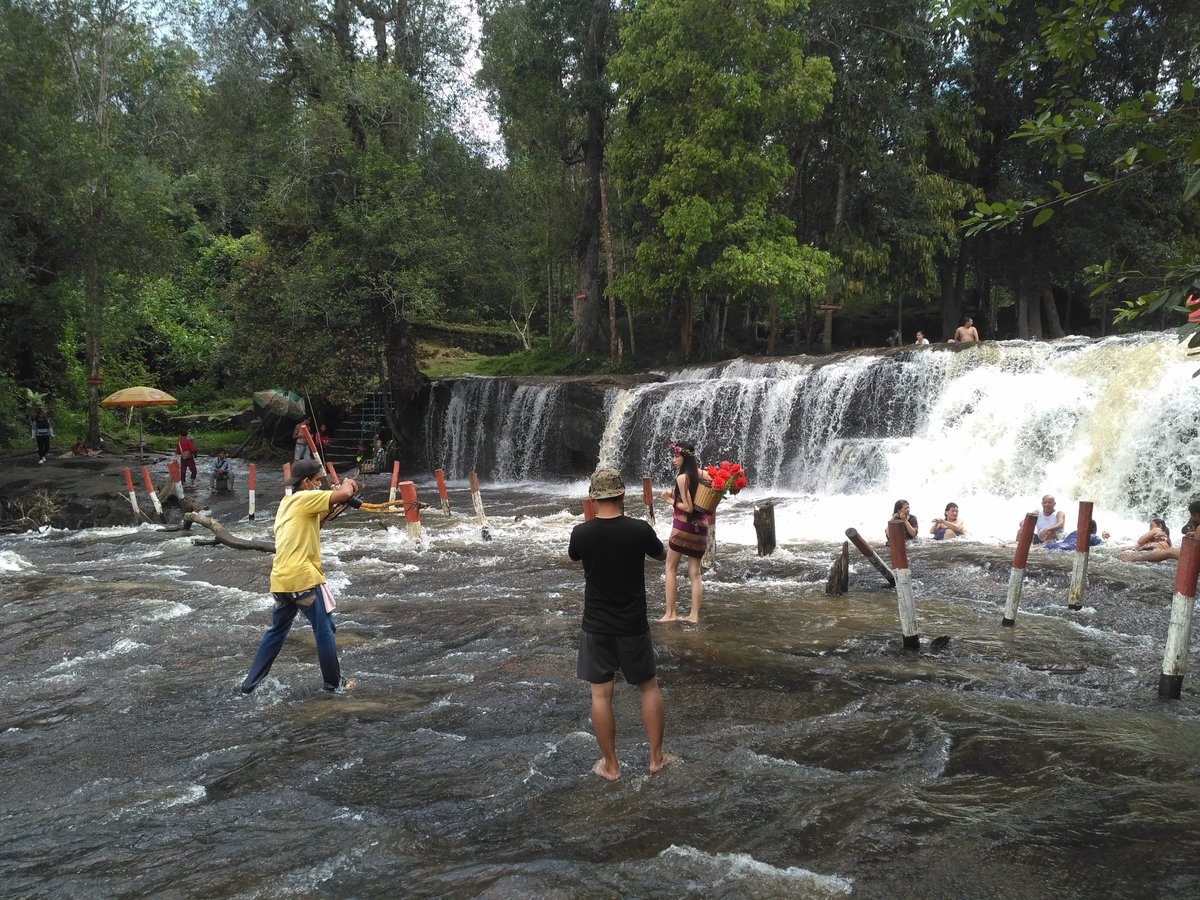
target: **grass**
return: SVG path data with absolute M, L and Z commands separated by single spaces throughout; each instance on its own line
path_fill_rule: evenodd
M 416 350 L 421 371 L 434 380 L 466 375 L 493 376 L 534 376 L 596 374 L 611 371 L 606 358 L 583 357 L 551 348 L 547 342 L 541 342 L 530 351 L 522 351 L 501 356 L 488 356 L 457 348 L 421 342 Z

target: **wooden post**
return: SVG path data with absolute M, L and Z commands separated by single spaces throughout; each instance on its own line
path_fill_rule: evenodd
M 900 519 L 891 519 L 888 526 L 888 541 L 895 577 L 900 621 L 903 637 L 903 645 L 906 650 L 916 650 L 920 647 L 911 577 L 907 555 L 905 522 Z
M 871 545 L 864 540 L 854 528 L 848 528 L 845 532 L 846 537 L 850 539 L 857 549 L 866 557 L 885 579 L 891 587 L 896 587 L 896 580 L 891 569 L 882 560 Z
M 447 517 L 452 517 L 445 481 L 444 470 L 438 467 L 435 471 L 435 477 L 439 494 L 442 512 Z M 396 464 L 398 468 L 398 460 Z
M 330 463 L 325 466 L 328 475 L 332 483 L 336 488 L 340 483 L 340 479 L 332 464 Z
M 762 556 L 769 556 L 776 548 L 776 533 L 773 502 L 767 501 L 761 504 L 757 504 L 754 509 L 753 520 L 757 538 L 757 555 Z
M 180 469 L 178 461 L 172 459 L 168 464 L 168 468 L 171 478 L 176 496 L 182 505 L 185 498 L 183 487 L 180 478 Z
M 477 477 L 476 473 L 473 470 L 470 474 L 470 487 L 473 505 L 481 528 L 482 539 L 489 542 L 491 538 L 487 523 Z
M 590 497 L 583 499 L 583 514 L 585 522 L 590 521 L 595 517 L 595 503 Z
M 654 498 L 653 493 L 652 482 L 650 478 L 645 477 L 642 479 L 643 493 L 643 498 L 646 508 L 647 520 L 651 525 L 655 524 Z
M 1192 535 L 1184 535 L 1180 543 L 1180 554 L 1176 572 L 1175 591 L 1172 601 L 1166 646 L 1159 685 L 1158 695 L 1160 699 L 1180 699 L 1183 676 L 1186 672 L 1190 625 L 1200 574 L 1200 541 Z
M 1017 547 L 1010 572 L 1007 601 L 1001 624 L 1007 627 L 1014 626 L 1023 584 L 1028 555 L 1038 516 L 1032 512 L 1026 514 L 1018 535 Z
M 839 596 L 843 595 L 848 591 L 849 577 L 849 541 L 843 541 L 841 552 L 834 560 L 831 565 L 825 591 L 826 595 Z
M 399 485 L 405 517 L 408 536 L 410 540 L 419 545 L 422 539 L 422 528 L 420 518 L 420 509 L 415 484 L 411 481 L 403 481 Z
M 248 484 L 248 519 L 253 522 L 256 513 L 255 506 L 256 476 L 256 468 L 254 463 L 250 463 L 249 467 Z
M 147 467 L 143 465 L 142 472 L 146 490 L 150 497 L 157 516 L 161 518 L 163 513 L 161 504 L 157 492 L 154 487 L 153 482 Z
M 1093 503 L 1089 501 L 1080 501 L 1076 533 L 1076 550 L 1068 598 L 1068 609 L 1078 610 L 1082 608 L 1086 590 L 1087 572 L 1089 557 Z
M 140 514 L 137 502 L 130 468 L 126 467 L 123 471 L 128 493 L 130 503 L 136 522 Z
M 291 472 L 291 463 L 284 463 L 283 467 L 284 491 L 285 496 L 290 496 L 292 493 L 292 487 L 287 483 L 290 478 Z
M 389 494 L 389 502 L 393 502 L 396 500 L 399 478 L 400 468 L 398 460 L 394 460 L 393 463 L 391 480 Z

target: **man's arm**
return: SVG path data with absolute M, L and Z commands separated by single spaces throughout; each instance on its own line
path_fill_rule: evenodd
M 647 556 L 652 559 L 659 561 L 665 561 L 667 552 L 665 547 L 649 523 L 643 523 L 649 536 L 645 550 Z

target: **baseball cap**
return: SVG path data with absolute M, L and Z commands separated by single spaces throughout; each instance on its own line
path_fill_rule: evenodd
M 321 472 L 321 466 L 313 459 L 303 459 L 292 464 L 290 477 L 284 481 L 285 486 L 294 486 L 300 482 Z
M 589 489 L 589 495 L 591 499 L 596 500 L 611 499 L 625 495 L 625 488 L 621 474 L 617 469 L 607 467 L 598 469 L 592 474 Z

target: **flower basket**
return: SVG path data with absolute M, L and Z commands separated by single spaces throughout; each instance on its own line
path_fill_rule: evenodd
M 713 513 L 722 498 L 728 493 L 736 494 L 748 484 L 744 471 L 740 465 L 724 460 L 719 467 L 708 466 L 706 470 L 711 479 L 711 486 L 702 483 L 698 486 L 693 503 L 694 507 L 708 513 Z
M 693 503 L 694 508 L 707 513 L 714 513 L 723 495 L 721 492 L 716 491 L 704 484 L 700 484 L 697 488 L 695 497 Z

